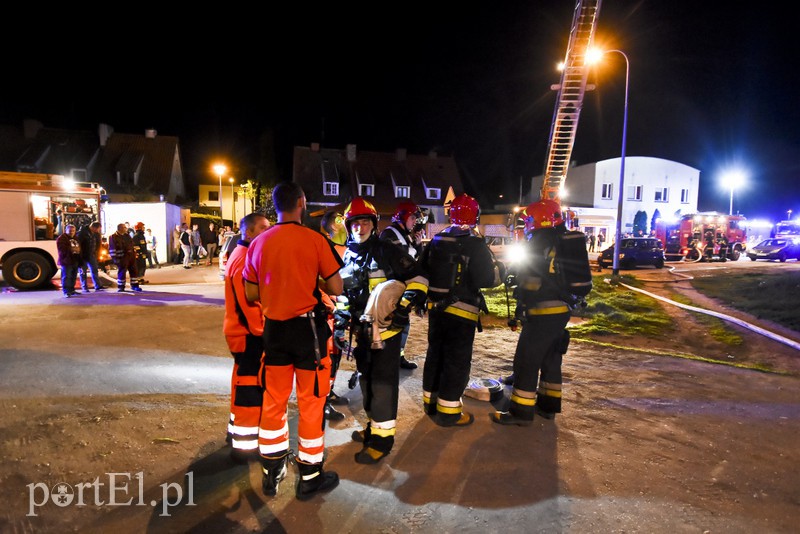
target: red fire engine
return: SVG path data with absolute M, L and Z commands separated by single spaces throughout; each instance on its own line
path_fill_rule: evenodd
M 666 260 L 705 261 L 736 261 L 746 249 L 746 218 L 742 216 L 721 214 L 714 211 L 683 215 L 678 221 L 668 222 L 661 219 L 656 223 L 656 237 L 664 244 Z

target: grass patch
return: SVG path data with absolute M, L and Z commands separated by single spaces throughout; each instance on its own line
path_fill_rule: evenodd
M 612 335 L 659 337 L 672 330 L 672 322 L 659 303 L 655 302 L 649 297 L 617 287 L 606 282 L 607 275 L 600 274 L 593 277 L 593 289 L 587 298 L 585 307 L 579 307 L 573 310 L 573 315 L 585 319 L 583 323 L 571 327 L 570 331 L 575 338 Z M 483 291 L 490 314 L 488 318 L 482 319 L 484 326 L 506 326 L 508 317 L 508 308 L 503 285 Z M 627 275 L 623 275 L 620 280 L 631 286 L 641 286 L 640 282 Z M 510 311 L 512 316 L 516 307 L 516 301 L 509 290 Z
M 696 277 L 690 281 L 693 287 L 704 294 L 717 299 L 734 308 L 759 318 L 777 323 L 796 331 L 800 331 L 800 316 L 797 312 L 797 304 L 800 300 L 800 272 L 795 271 L 769 272 L 760 271 L 756 272 L 749 271 L 745 273 L 728 274 L 724 277 L 708 275 Z
M 700 313 L 687 310 L 698 322 L 706 327 L 708 333 L 713 339 L 730 346 L 739 346 L 744 342 L 743 338 L 729 328 L 725 322 L 719 318 Z M 671 300 L 679 303 L 696 307 L 697 305 L 688 298 L 680 294 L 675 293 L 670 295 Z

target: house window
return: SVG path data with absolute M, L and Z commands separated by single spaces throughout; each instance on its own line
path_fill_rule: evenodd
M 128 173 L 117 171 L 117 185 L 135 184 L 135 177 L 132 173 Z
M 687 189 L 682 189 L 681 192 L 681 203 L 684 204 L 688 204 L 689 202 L 689 190 Z
M 428 199 L 435 200 L 439 200 L 441 197 L 441 189 L 439 188 L 426 188 L 426 198 Z
M 72 179 L 76 182 L 87 182 L 87 173 L 85 169 L 71 169 Z
M 613 185 L 610 183 L 603 183 L 602 186 L 601 199 L 608 200 L 612 199 L 613 189 Z
M 668 188 L 657 188 L 655 192 L 654 201 L 657 202 L 668 202 Z
M 406 186 L 397 186 L 395 189 L 395 194 L 396 198 L 410 198 L 410 187 Z
M 627 200 L 633 200 L 642 201 L 642 186 L 628 186 L 628 191 Z
M 323 194 L 326 196 L 338 196 L 338 190 L 339 184 L 334 182 L 323 182 Z
M 359 196 L 368 197 L 374 196 L 374 184 L 359 184 Z
M 208 192 L 208 201 L 211 202 L 219 202 L 219 192 L 215 190 L 214 191 L 210 190 Z

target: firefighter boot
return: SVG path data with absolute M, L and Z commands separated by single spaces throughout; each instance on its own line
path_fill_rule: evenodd
M 299 475 L 296 490 L 296 496 L 298 500 L 308 500 L 317 493 L 333 490 L 339 483 L 339 477 L 337 473 L 332 471 L 324 471 L 322 467 L 322 463 L 312 464 L 297 460 Z
M 436 415 L 437 411 L 436 407 L 437 403 L 437 398 L 434 394 L 429 397 L 423 396 L 423 407 L 425 414 L 434 419 Z
M 369 436 L 365 436 L 364 447 L 355 456 L 355 461 L 361 464 L 372 465 L 377 463 L 391 452 L 394 442 L 393 428 L 392 435 L 384 436 L 378 436 L 371 429 Z
M 508 411 L 497 411 L 491 415 L 492 421 L 499 424 L 505 425 L 530 426 L 533 422 L 535 411 L 535 405 L 524 405 L 516 403 L 512 400 Z
M 336 410 L 333 406 L 331 402 L 330 395 L 326 401 L 324 408 L 324 416 L 325 420 L 330 421 L 340 421 L 346 418 L 345 414 Z
M 286 477 L 287 468 L 288 452 L 281 456 L 275 457 L 262 457 L 262 471 L 263 475 L 262 482 L 262 489 L 266 496 L 276 496 L 280 482 Z
M 437 413 L 433 420 L 437 425 L 444 427 L 464 427 L 470 425 L 474 422 L 474 417 L 471 413 L 460 411 L 456 413 L 445 413 L 437 410 Z

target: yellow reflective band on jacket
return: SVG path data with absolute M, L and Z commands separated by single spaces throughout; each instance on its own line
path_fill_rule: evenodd
M 402 332 L 404 330 L 401 328 L 389 328 L 384 331 L 380 332 L 380 337 L 383 341 L 384 340 L 388 339 Z
M 394 436 L 396 432 L 396 428 L 385 429 L 381 428 L 377 428 L 374 426 L 370 426 L 370 434 L 374 436 L 385 437 Z
M 459 317 L 465 318 L 472 321 L 477 322 L 479 318 L 479 313 L 472 312 L 452 306 L 449 306 L 444 309 L 444 313 L 449 313 Z
M 372 292 L 377 285 L 383 282 L 387 281 L 387 279 L 382 271 L 379 272 L 381 276 L 373 277 L 375 278 L 369 277 L 368 283 L 369 291 Z
M 512 392 L 511 398 L 511 402 L 522 405 L 529 406 L 535 406 L 536 402 L 536 398 L 527 398 L 521 397 L 513 393 Z
M 416 277 L 407 282 L 406 290 L 417 290 L 427 294 L 428 289 L 427 280 L 426 283 L 419 282 L 415 280 L 419 280 L 417 279 L 424 280 L 420 277 Z

